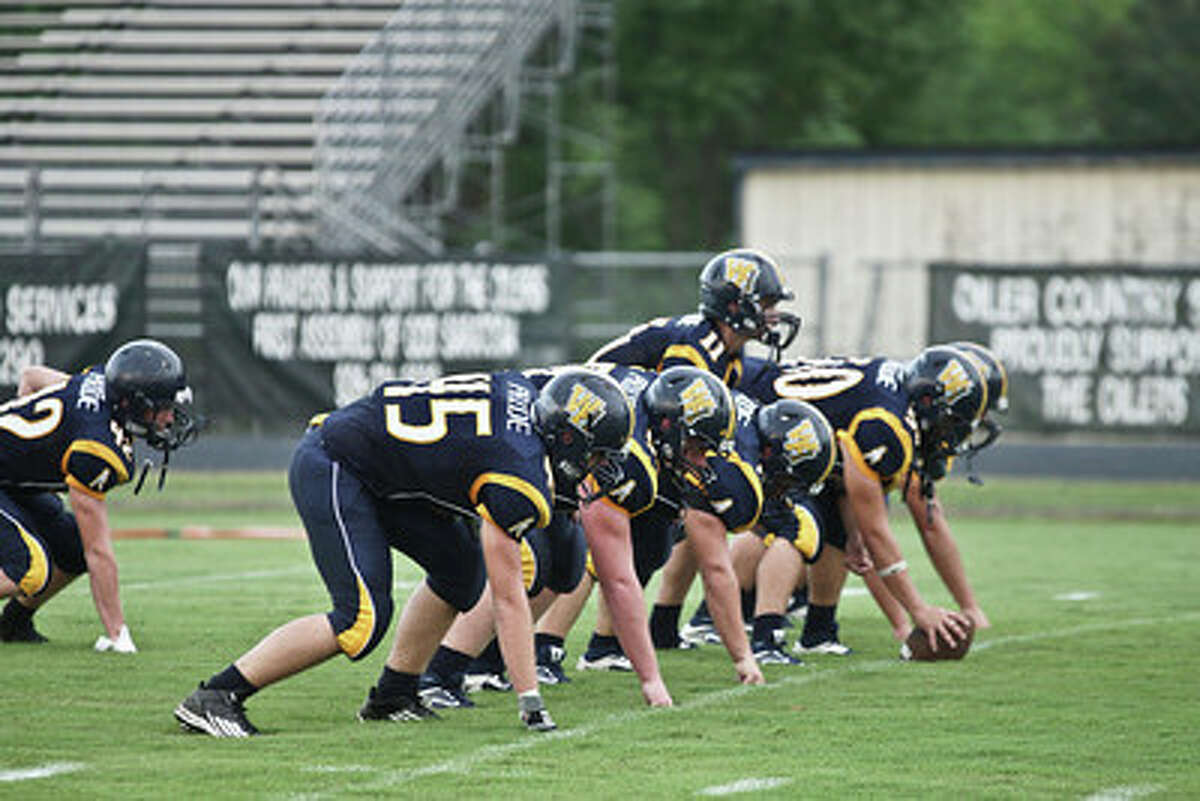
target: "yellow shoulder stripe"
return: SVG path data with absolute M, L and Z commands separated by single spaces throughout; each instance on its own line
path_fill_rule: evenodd
M 100 458 L 115 470 L 119 478 L 118 484 L 127 482 L 129 478 L 129 473 L 122 459 L 109 446 L 94 440 L 76 440 L 65 450 L 61 463 L 61 469 L 64 475 L 67 471 L 67 464 L 72 453 L 77 452 L 86 453 Z
M 68 475 L 64 481 L 68 486 L 80 491 L 89 496 L 94 498 L 103 500 L 105 495 L 91 488 L 79 481 L 73 476 Z
M 487 472 L 480 475 L 472 484 L 469 490 L 468 496 L 472 504 L 479 508 L 478 493 L 485 484 L 492 483 L 509 488 L 525 496 L 534 506 L 537 511 L 538 517 L 534 527 L 543 528 L 549 524 L 551 516 L 551 511 L 546 496 L 529 482 L 517 476 L 501 473 Z
M 662 370 L 665 362 L 670 358 L 678 358 L 686 360 L 703 370 L 709 369 L 707 362 L 699 351 L 694 346 L 685 344 L 675 344 L 667 347 L 661 359 L 657 368 L 660 372 Z

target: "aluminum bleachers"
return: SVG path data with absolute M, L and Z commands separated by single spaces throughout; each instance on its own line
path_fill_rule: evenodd
M 338 164 L 336 185 L 345 193 L 397 174 L 396 157 L 421 161 L 403 164 L 403 176 L 420 176 L 462 140 L 467 118 L 480 109 L 484 96 L 512 90 L 513 67 L 554 20 L 553 9 L 567 0 L 44 0 L 0 9 L 0 195 L 0 238 L 49 239 L 113 235 L 188 237 L 285 235 L 313 238 L 323 198 L 317 190 L 317 163 Z M 439 148 L 395 146 L 410 138 L 442 143 Z

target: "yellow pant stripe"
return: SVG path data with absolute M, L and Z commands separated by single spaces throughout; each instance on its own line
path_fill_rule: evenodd
M 358 656 L 367 645 L 373 632 L 376 614 L 373 603 L 367 588 L 360 578 L 356 575 L 356 582 L 359 593 L 359 607 L 354 624 L 348 629 L 338 634 L 337 639 L 340 648 L 351 658 Z

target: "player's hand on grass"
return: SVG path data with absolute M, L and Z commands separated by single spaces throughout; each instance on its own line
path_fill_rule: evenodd
M 657 677 L 648 681 L 642 682 L 641 688 L 644 699 L 649 706 L 660 707 L 666 707 L 673 706 L 673 701 L 661 677 Z
M 123 625 L 115 638 L 110 638 L 107 633 L 100 636 L 95 643 L 94 648 L 97 652 L 136 653 L 137 649 L 133 641 L 127 625 Z
M 765 679 L 757 662 L 752 653 L 749 653 L 741 659 L 735 661 L 735 668 L 737 672 L 740 684 L 765 684 Z

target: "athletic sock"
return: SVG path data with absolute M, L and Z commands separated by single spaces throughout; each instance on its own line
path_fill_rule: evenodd
M 497 638 L 493 638 L 479 655 L 473 659 L 467 669 L 467 673 L 491 673 L 502 674 L 505 669 Z
M 417 694 L 418 678 L 417 674 L 395 671 L 385 664 L 376 686 L 378 691 L 377 697 L 384 699 L 416 698 Z
M 207 689 L 217 689 L 230 691 L 240 700 L 244 701 L 260 689 L 250 683 L 246 677 L 233 663 L 226 668 L 212 677 L 203 684 Z
M 565 642 L 563 637 L 554 634 L 538 632 L 535 635 L 535 654 L 538 665 L 546 665 L 550 662 L 560 662 L 565 655 Z M 558 654 L 557 658 L 553 654 Z
M 588 652 L 595 654 L 623 653 L 617 637 L 610 635 L 603 635 L 593 632 L 588 645 Z
M 443 684 L 461 683 L 461 678 L 472 659 L 470 655 L 456 650 L 440 644 L 426 671 L 436 677 Z
M 652 609 L 649 624 L 652 641 L 656 648 L 675 648 L 678 644 L 679 634 L 678 634 L 681 605 L 665 605 L 655 604 Z
M 776 646 L 775 632 L 783 628 L 785 619 L 784 615 L 771 613 L 757 616 L 753 622 L 752 643 L 760 643 Z
M 836 605 L 826 606 L 810 603 L 801 638 L 801 643 L 806 647 L 829 640 L 834 639 Z

